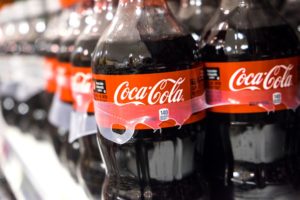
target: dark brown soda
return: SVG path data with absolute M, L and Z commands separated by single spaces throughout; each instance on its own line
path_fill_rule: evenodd
M 117 144 L 106 139 L 98 131 L 98 139 L 102 154 L 108 171 L 103 188 L 103 195 L 105 200 L 120 199 L 125 200 L 139 199 L 143 200 L 147 199 L 158 200 L 194 200 L 203 198 L 204 194 L 204 184 L 202 177 L 201 164 L 201 150 L 204 134 L 202 130 L 204 123 L 200 121 L 195 123 L 186 125 L 179 127 L 165 128 L 156 132 L 152 130 L 136 130 L 132 139 L 126 143 L 122 145 Z M 123 74 L 147 74 L 178 71 L 188 69 L 198 62 L 199 56 L 195 42 L 191 36 L 180 36 L 157 39 L 145 36 L 139 41 L 125 41 L 110 43 L 105 43 L 98 45 L 93 61 L 93 74 L 99 74 L 114 75 Z M 186 155 L 191 156 L 191 160 L 192 169 L 180 179 L 176 179 L 175 175 L 166 179 L 165 174 L 166 171 L 175 173 L 174 168 L 178 167 L 177 164 L 169 166 L 160 166 L 165 162 L 172 162 L 176 159 L 181 159 L 175 156 L 174 148 L 178 146 L 181 140 Z M 154 157 L 153 153 L 157 148 L 161 148 L 162 153 Z M 113 130 L 122 134 L 123 130 Z M 191 152 L 187 149 L 192 148 Z
M 212 199 L 234 199 L 239 196 L 241 199 L 248 198 L 244 194 L 250 193 L 254 191 L 263 196 L 263 199 L 272 199 L 279 195 L 288 195 L 297 192 L 293 190 L 277 189 L 278 194 L 271 192 L 268 195 L 263 193 L 267 187 L 285 187 L 290 188 L 299 184 L 299 164 L 297 164 L 297 158 L 299 161 L 299 131 L 296 131 L 296 116 L 294 110 L 286 110 L 282 111 L 248 114 L 228 114 L 208 112 L 207 122 L 207 135 L 205 143 L 205 156 L 206 172 L 211 188 Z M 227 47 L 231 47 L 231 51 L 207 43 L 202 48 L 201 53 L 205 62 L 226 62 L 247 61 L 268 60 L 282 58 L 286 58 L 299 55 L 299 42 L 293 30 L 288 25 L 280 25 L 272 27 L 267 27 L 248 29 L 238 29 L 238 27 L 230 31 L 221 31 L 214 33 L 215 41 L 224 41 Z M 271 150 L 266 153 L 265 157 L 276 157 L 270 162 L 262 162 L 240 161 L 234 157 L 234 152 L 243 150 L 242 145 L 234 145 L 234 138 L 241 137 L 244 145 L 248 145 L 247 149 L 250 149 L 249 154 L 257 151 L 255 144 L 259 141 L 263 142 L 263 145 L 257 148 L 263 148 L 270 147 Z M 237 34 L 243 35 L 243 39 L 239 41 L 232 39 Z M 277 155 L 276 148 L 282 148 L 283 155 Z M 212 33 L 210 32 L 204 35 L 204 41 Z M 266 131 L 267 126 L 272 126 L 273 130 Z M 241 48 L 245 44 L 248 48 Z M 271 148 L 277 143 L 277 147 Z M 284 197 L 292 200 L 292 197 Z M 298 195 L 296 199 L 300 198 Z

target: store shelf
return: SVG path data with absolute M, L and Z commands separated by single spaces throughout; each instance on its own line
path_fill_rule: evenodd
M 0 126 L 0 166 L 17 199 L 22 200 L 73 200 L 77 199 L 84 200 L 88 199 L 83 190 L 71 177 L 68 172 L 60 163 L 51 145 L 47 142 L 41 142 L 37 141 L 28 134 L 22 133 L 15 128 L 8 127 L 1 123 Z

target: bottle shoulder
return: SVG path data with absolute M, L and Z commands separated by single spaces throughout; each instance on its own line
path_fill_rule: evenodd
M 269 58 L 274 58 L 292 56 L 299 54 L 299 41 L 295 32 L 277 13 L 271 9 L 257 8 L 248 9 L 239 7 L 229 12 L 219 10 L 215 15 L 206 28 L 202 36 L 202 41 L 200 42 L 201 52 L 205 60 L 219 61 L 234 60 L 251 60 Z
M 200 60 L 199 55 L 199 49 L 191 35 L 173 38 L 167 38 L 156 40 L 125 41 L 119 42 L 100 41 L 95 51 L 93 58 L 92 65 L 95 73 L 113 74 L 148 73 L 153 73 L 177 70 L 187 68 L 196 63 Z
M 79 37 L 76 41 L 74 48 L 74 51 L 72 52 L 71 59 L 73 66 L 84 67 L 90 67 L 91 65 L 91 59 L 93 55 L 94 51 L 100 37 L 100 35 L 97 36 L 97 35 L 90 36 L 86 35 L 88 37 L 84 38 L 85 37 Z

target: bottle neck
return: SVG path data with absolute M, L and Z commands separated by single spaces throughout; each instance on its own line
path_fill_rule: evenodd
M 229 10 L 229 11 L 234 9 L 238 7 L 244 7 L 248 8 L 259 7 L 263 6 L 271 7 L 271 3 L 270 5 L 269 0 L 222 0 L 221 3 L 220 8 L 223 10 Z

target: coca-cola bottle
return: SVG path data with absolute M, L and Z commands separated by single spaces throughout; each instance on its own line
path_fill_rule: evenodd
M 15 97 L 15 92 L 17 87 L 17 83 L 15 79 L 14 79 L 12 67 L 6 67 L 11 65 L 11 61 L 12 56 L 9 50 L 9 46 L 13 44 L 16 38 L 16 24 L 14 20 L 16 16 L 12 16 L 11 13 L 13 9 L 13 6 L 5 6 L 1 11 L 1 17 L 3 24 L 2 23 L 3 35 L 3 39 L 1 43 L 1 49 L 3 53 L 3 57 L 4 65 L 5 72 L 2 73 L 1 96 L 1 108 L 2 114 L 4 119 L 7 124 L 12 126 L 17 123 L 17 113 L 15 112 L 17 104 Z
M 25 2 L 18 2 L 13 5 L 13 11 L 16 13 L 14 17 L 15 19 L 15 28 L 13 40 L 8 42 L 8 52 L 12 54 L 10 61 L 10 66 L 13 70 L 13 78 L 17 86 L 14 92 L 15 103 L 14 111 L 17 117 L 15 124 L 23 133 L 28 133 L 30 129 L 31 119 L 32 121 L 31 114 L 32 110 L 31 109 L 27 102 L 30 98 L 34 92 L 31 90 L 26 90 L 29 89 L 28 84 L 30 81 L 29 70 L 27 68 L 30 61 L 29 54 L 29 48 L 27 52 L 25 50 L 25 45 L 30 28 L 28 18 L 29 14 L 28 10 L 23 8 L 28 4 Z
M 80 33 L 89 21 L 87 17 L 91 14 L 92 0 L 81 0 L 74 8 L 74 10 L 70 14 L 68 22 L 69 26 L 65 35 L 60 38 L 59 50 L 57 54 L 58 63 L 57 72 L 57 97 L 59 98 L 54 98 L 50 114 L 50 118 L 54 125 L 60 128 L 59 132 L 56 134 L 60 136 L 63 143 L 62 149 L 60 157 L 62 161 L 68 168 L 73 178 L 77 179 L 76 172 L 76 167 L 79 157 L 79 144 L 77 140 L 71 144 L 68 143 L 68 139 L 70 127 L 70 120 L 72 109 L 73 99 L 71 89 L 71 54 L 73 51 L 75 42 Z
M 207 101 L 212 108 L 208 109 L 207 126 L 207 134 L 205 146 L 205 153 L 206 173 L 210 184 L 212 199 L 300 199 L 299 192 L 292 186 L 299 179 L 296 162 L 297 152 L 295 148 L 298 136 L 295 130 L 295 114 L 294 110 L 297 106 L 297 91 L 299 63 L 299 42 L 296 35 L 290 26 L 279 16 L 277 10 L 270 5 L 269 0 L 223 0 L 220 9 L 206 28 L 201 46 L 201 52 L 204 60 L 207 92 Z
M 101 158 L 97 142 L 96 135 L 97 131 L 96 122 L 94 115 L 94 109 L 91 92 L 92 77 L 91 64 L 91 56 L 101 35 L 108 26 L 113 18 L 115 11 L 117 2 L 109 0 L 94 0 L 94 5 L 93 14 L 90 19 L 94 21 L 94 22 L 86 27 L 76 41 L 71 61 L 72 63 L 72 92 L 74 101 L 73 106 L 74 110 L 72 114 L 70 132 L 70 138 L 71 142 L 79 138 L 80 146 L 80 158 L 78 166 L 78 172 L 79 181 L 84 187 L 89 196 L 94 199 L 101 199 L 101 189 L 105 175 L 105 170 L 103 162 Z
M 56 83 L 55 78 L 57 62 L 56 59 L 56 54 L 58 47 L 59 30 L 64 24 L 61 16 L 61 12 L 59 2 L 59 0 L 46 0 L 45 3 L 47 19 L 46 23 L 44 27 L 45 29 L 42 36 L 36 39 L 35 43 L 38 55 L 44 58 L 44 91 L 42 100 L 48 114 L 51 104 L 56 88 Z
M 2 89 L 3 98 L 2 101 L 3 114 L 8 113 L 7 119 L 8 124 L 18 127 L 21 127 L 22 122 L 24 122 L 24 118 L 23 116 L 27 114 L 28 110 L 26 106 L 20 105 L 20 98 L 18 98 L 18 87 L 23 84 L 21 82 L 24 69 L 22 64 L 22 60 L 20 54 L 20 44 L 21 38 L 20 27 L 22 23 L 26 14 L 23 10 L 25 3 L 23 2 L 18 2 L 11 5 L 9 12 L 14 12 L 17 14 L 7 18 L 9 21 L 5 24 L 4 31 L 7 37 L 7 39 L 4 44 L 5 46 L 5 51 L 9 56 L 8 61 L 8 65 L 10 69 L 11 78 L 11 82 L 6 85 Z M 10 13 L 6 14 L 11 15 Z
M 200 40 L 201 35 L 203 30 L 205 26 L 213 15 L 219 5 L 220 0 L 181 0 L 181 3 L 179 11 L 177 15 L 178 20 L 192 33 L 193 33 L 193 37 L 197 40 Z
M 58 70 L 59 62 L 57 58 L 57 54 L 59 50 L 59 45 L 62 37 L 66 34 L 68 27 L 71 8 L 65 7 L 60 11 L 60 1 L 47 0 L 47 6 L 50 11 L 51 15 L 43 38 L 39 42 L 40 50 L 45 57 L 45 68 L 46 74 L 45 97 L 48 107 L 48 128 L 53 144 L 56 153 L 59 157 L 62 152 L 62 148 L 64 143 L 66 139 L 64 127 L 59 126 L 56 120 L 53 120 L 52 114 L 55 110 L 56 102 L 59 98 L 60 87 L 58 83 Z
M 49 136 L 53 144 L 56 153 L 59 155 L 60 149 L 60 143 L 58 139 L 54 133 L 56 133 L 56 128 L 49 122 L 48 117 L 50 108 L 54 95 L 56 88 L 56 73 L 57 63 L 56 54 L 58 50 L 59 38 L 59 30 L 65 26 L 65 21 L 63 16 L 67 14 L 60 11 L 60 7 L 59 0 L 47 0 L 45 3 L 46 8 L 47 20 L 45 26 L 41 24 L 39 25 L 41 29 L 43 28 L 45 29 L 41 37 L 37 38 L 35 42 L 36 49 L 37 53 L 43 60 L 43 81 L 44 85 L 43 91 L 40 96 L 40 100 L 42 104 L 47 116 L 45 120 L 43 120 L 44 125 L 43 127 L 43 131 L 45 135 Z
M 48 136 L 43 132 L 46 125 L 47 114 L 42 100 L 43 82 L 43 59 L 36 55 L 37 51 L 36 40 L 41 37 L 45 30 L 46 24 L 45 12 L 43 3 L 38 0 L 30 0 L 26 2 L 25 7 L 28 13 L 26 19 L 20 25 L 20 31 L 22 38 L 20 42 L 20 51 L 22 55 L 21 59 L 21 64 L 23 69 L 22 80 L 17 92 L 20 100 L 20 106 L 28 107 L 28 112 L 21 119 L 21 130 L 26 130 L 33 134 L 37 139 L 44 139 Z
M 104 199 L 173 199 L 200 199 L 204 195 L 201 167 L 201 150 L 204 134 L 202 130 L 205 113 L 194 108 L 195 103 L 202 100 L 203 94 L 203 84 L 202 69 L 196 44 L 191 35 L 187 34 L 174 18 L 170 12 L 164 0 L 120 0 L 115 16 L 110 26 L 105 32 L 98 43 L 92 61 L 95 115 L 99 131 L 97 135 L 102 156 L 106 165 L 107 172 L 102 191 Z

